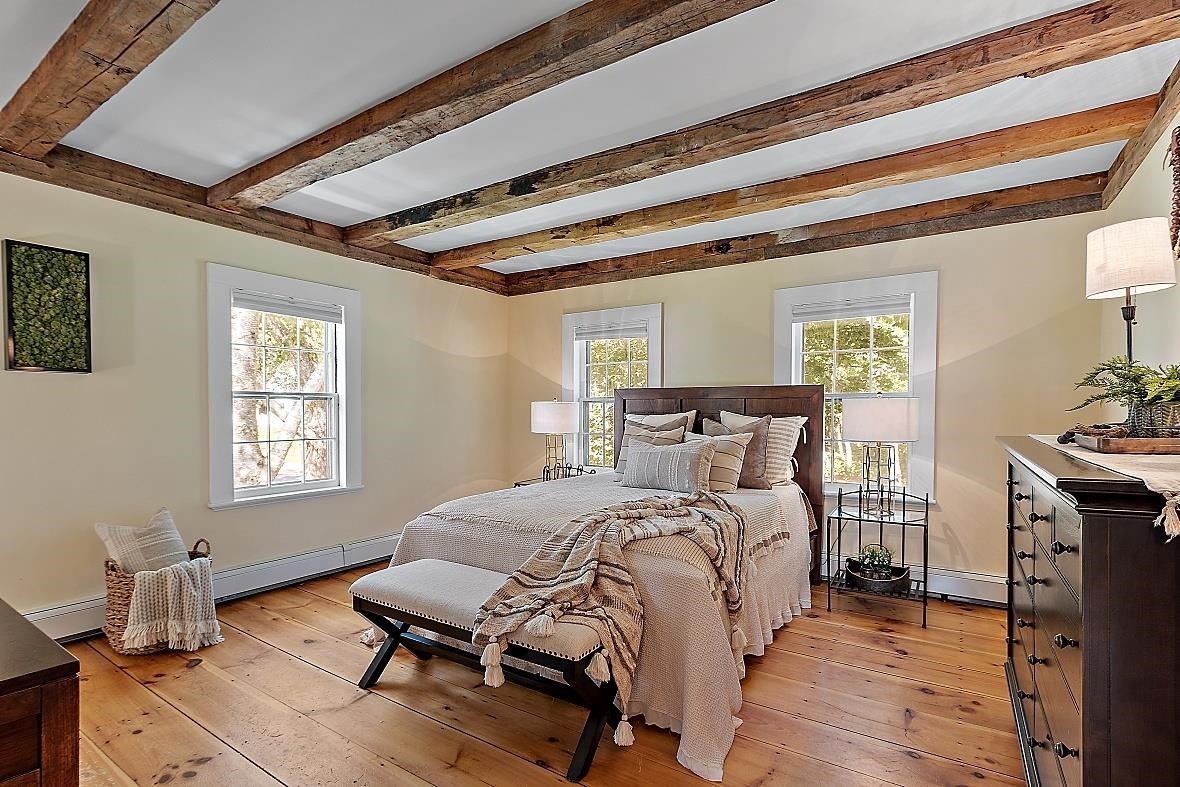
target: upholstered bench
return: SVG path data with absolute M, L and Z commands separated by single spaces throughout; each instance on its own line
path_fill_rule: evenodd
M 357 580 L 351 588 L 354 609 L 388 635 L 358 684 L 362 689 L 374 686 L 399 645 L 424 660 L 436 655 L 482 670 L 479 654 L 410 631 L 411 627 L 431 631 L 459 641 L 470 642 L 476 616 L 482 604 L 507 581 L 507 575 L 485 569 L 434 559 L 424 559 L 380 570 Z M 590 712 L 566 776 L 572 781 L 579 781 L 588 770 L 606 724 L 615 727 L 621 716 L 613 704 L 617 689 L 612 679 L 598 684 L 586 675 L 592 659 L 603 647 L 593 628 L 578 623 L 558 621 L 551 636 L 539 637 L 520 629 L 509 636 L 502 655 L 561 673 L 564 683 L 508 664 L 501 665 L 506 679 L 588 708 Z

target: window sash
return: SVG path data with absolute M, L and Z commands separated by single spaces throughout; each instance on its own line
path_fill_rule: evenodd
M 908 350 L 908 390 L 887 392 L 884 396 L 913 397 L 920 399 L 920 440 L 908 445 L 908 485 L 916 494 L 929 493 L 934 499 L 934 461 L 935 379 L 937 364 L 937 272 L 924 272 L 779 289 L 774 295 L 774 381 L 779 384 L 801 384 L 803 380 L 803 323 L 835 319 L 850 319 L 908 312 L 910 316 Z M 835 400 L 874 396 L 877 392 L 833 393 L 830 383 L 825 386 L 825 410 Z M 829 482 L 829 469 L 824 476 L 826 494 L 834 495 L 839 488 L 855 488 L 854 484 Z M 838 440 L 824 429 L 825 458 L 830 447 L 847 441 Z M 836 354 L 834 337 L 832 361 L 834 367 Z M 871 342 L 875 345 L 876 337 L 870 332 Z
M 647 363 L 649 383 L 651 366 L 650 347 L 651 343 L 646 329 L 632 325 L 615 329 L 596 328 L 583 332 L 575 331 L 576 366 L 578 377 L 576 389 L 581 415 L 580 429 L 575 442 L 579 463 L 589 467 L 607 467 L 590 463 L 590 446 L 592 436 L 601 435 L 609 442 L 609 465 L 612 469 L 617 458 L 613 454 L 613 423 L 604 425 L 604 431 L 600 432 L 588 429 L 589 405 L 599 403 L 605 407 L 614 403 L 614 396 L 593 396 L 590 392 L 592 367 L 610 364 L 625 364 L 627 368 L 627 378 L 629 387 L 633 363 Z M 591 342 L 606 339 L 643 339 L 647 344 L 647 361 L 632 360 L 629 346 L 627 361 L 621 362 L 591 363 L 588 350 Z

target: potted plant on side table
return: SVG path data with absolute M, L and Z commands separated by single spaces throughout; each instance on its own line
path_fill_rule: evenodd
M 911 585 L 910 567 L 893 566 L 893 552 L 881 544 L 871 544 L 863 547 L 857 557 L 847 557 L 846 569 L 851 585 L 873 592 L 904 595 L 909 592 Z

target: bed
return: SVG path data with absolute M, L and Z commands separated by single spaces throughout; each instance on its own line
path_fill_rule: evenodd
M 628 714 L 681 734 L 677 761 L 701 777 L 720 781 L 725 757 L 733 741 L 746 655 L 762 655 L 775 630 L 810 606 L 810 584 L 818 572 L 817 523 L 822 515 L 823 392 L 821 386 L 743 386 L 739 387 L 624 389 L 615 394 L 615 449 L 618 456 L 625 416 L 699 411 L 693 431 L 700 431 L 703 417 L 719 419 L 721 410 L 756 416 L 804 415 L 808 418 L 806 443 L 801 440 L 794 456 L 798 466 L 793 483 L 768 490 L 741 489 L 725 496 L 747 514 L 747 550 L 752 568 L 746 588 L 744 608 L 737 622 L 746 644 L 736 650 L 732 647 L 730 621 L 704 551 L 682 536 L 650 538 L 629 545 L 626 554 L 643 603 L 645 624 Z M 442 504 L 405 527 L 391 565 L 433 557 L 505 573 L 514 572 L 553 532 L 579 516 L 611 504 L 662 494 L 667 491 L 622 487 L 611 472 L 580 476 L 472 496 Z

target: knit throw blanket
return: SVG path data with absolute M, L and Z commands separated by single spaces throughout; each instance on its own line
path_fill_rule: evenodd
M 154 571 L 143 571 L 135 573 L 135 585 L 129 607 L 128 622 L 123 638 L 124 646 L 131 648 L 140 648 L 165 643 L 172 650 L 191 651 L 223 641 L 215 609 L 210 558 L 197 558 Z
M 742 610 L 745 569 L 745 514 L 716 493 L 700 492 L 688 496 L 650 498 L 617 504 L 578 518 L 554 533 L 483 605 L 476 616 L 472 644 L 484 647 L 485 683 L 496 688 L 504 682 L 500 661 L 504 639 L 522 626 L 538 637 L 553 634 L 555 621 L 567 618 L 595 629 L 606 652 L 596 654 L 587 671 L 590 677 L 601 682 L 614 677 L 624 712 L 628 705 L 643 627 L 642 603 L 622 550 L 629 544 L 640 539 L 677 535 L 689 538 L 708 555 L 731 616 Z M 625 714 L 615 732 L 615 743 L 630 746 L 634 734 Z

